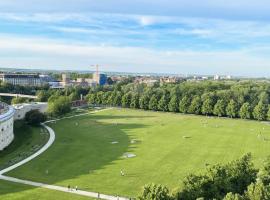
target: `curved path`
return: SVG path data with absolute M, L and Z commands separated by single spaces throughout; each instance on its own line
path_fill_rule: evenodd
M 53 129 L 46 125 L 44 124 L 57 121 L 64 119 L 66 119 L 84 115 L 88 115 L 89 113 L 83 113 L 84 114 L 80 114 L 62 118 L 48 121 L 47 121 L 41 125 L 48 130 L 50 136 L 48 142 L 39 150 L 35 153 L 29 157 L 11 166 L 0 171 L 0 179 L 3 180 L 18 183 L 39 187 L 70 193 L 76 194 L 84 196 L 102 199 L 109 200 L 128 200 L 127 198 L 115 196 L 111 196 L 109 195 L 86 191 L 80 190 L 71 189 L 69 190 L 65 187 L 60 186 L 52 185 L 36 182 L 26 180 L 18 179 L 16 178 L 3 175 L 3 174 L 8 172 L 30 161 L 38 156 L 48 149 L 53 143 L 55 140 L 55 133 Z M 112 108 L 108 108 L 108 109 L 99 110 L 91 112 L 90 113 L 94 113 L 110 109 Z

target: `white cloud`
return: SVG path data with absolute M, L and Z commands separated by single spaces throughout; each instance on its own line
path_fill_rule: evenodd
M 270 67 L 269 69 L 270 58 L 257 56 L 246 50 L 210 52 L 204 51 L 160 51 L 146 48 L 130 47 L 99 46 L 91 45 L 73 44 L 39 38 L 22 38 L 6 36 L 0 36 L 0 53 L 1 57 L 0 62 L 1 67 L 19 67 L 23 66 L 42 67 L 48 69 L 55 69 L 55 65 L 63 69 L 88 69 L 88 66 L 97 63 L 101 64 L 106 71 L 122 71 L 145 72 L 171 72 L 184 74 L 186 73 L 205 74 L 209 73 L 246 75 L 261 75 L 265 74 L 270 75 Z M 258 47 L 253 51 L 259 51 Z M 270 49 L 262 49 L 264 51 Z

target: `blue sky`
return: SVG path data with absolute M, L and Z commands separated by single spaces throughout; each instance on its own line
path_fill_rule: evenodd
M 101 0 L 97 1 L 83 0 L 3 0 L 0 4 L 0 67 L 9 67 L 57 69 L 76 69 L 80 70 L 93 69 L 92 64 L 100 64 L 103 71 L 150 72 L 163 72 L 185 74 L 226 74 L 248 76 L 270 76 L 270 1 L 262 0 L 253 1 L 209 0 L 195 1 L 169 0 L 136 0 L 132 1 L 120 0 Z

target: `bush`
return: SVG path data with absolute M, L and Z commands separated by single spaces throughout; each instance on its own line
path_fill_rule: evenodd
M 47 118 L 46 115 L 37 110 L 32 110 L 28 112 L 27 112 L 25 116 L 25 121 L 29 124 L 33 125 L 37 125 L 45 121 L 46 121 Z
M 149 185 L 144 186 L 143 190 L 142 195 L 137 198 L 140 200 L 171 200 L 172 198 L 169 193 L 169 191 L 167 187 L 160 185 L 153 184 L 149 184 Z

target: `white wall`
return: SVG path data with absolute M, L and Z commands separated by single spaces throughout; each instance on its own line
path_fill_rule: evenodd
M 0 150 L 2 150 L 6 147 L 12 142 L 14 138 L 13 127 L 14 120 L 13 118 L 14 112 L 13 108 L 10 108 L 8 112 L 1 115 L 0 116 Z
M 26 104 L 20 104 L 14 105 L 15 111 L 14 120 L 19 120 L 24 119 L 26 113 L 32 110 L 38 110 L 42 113 L 45 113 L 47 111 L 48 105 L 47 103 L 28 103 L 30 104 L 24 103 Z

